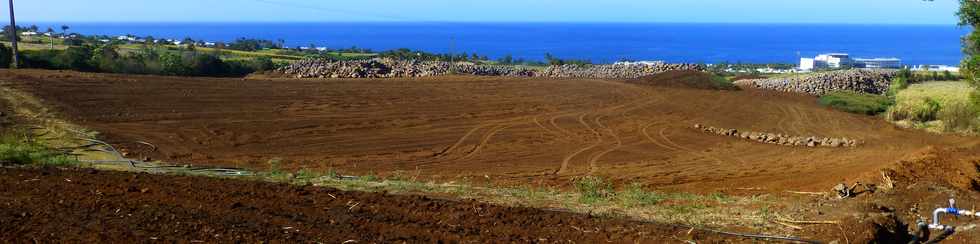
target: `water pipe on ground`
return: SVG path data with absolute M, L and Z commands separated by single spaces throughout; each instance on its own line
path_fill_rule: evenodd
M 940 216 L 943 214 L 949 214 L 955 216 L 963 216 L 980 217 L 980 212 L 975 212 L 970 210 L 960 209 L 956 208 L 954 199 L 949 199 L 949 208 L 938 208 L 934 210 L 933 215 L 933 219 L 932 223 L 927 226 L 931 229 L 938 229 L 940 230 L 948 228 L 953 228 L 953 226 L 944 225 L 940 223 Z

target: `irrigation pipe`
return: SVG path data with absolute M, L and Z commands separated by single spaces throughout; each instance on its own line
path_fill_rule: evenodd
M 757 234 L 733 232 L 718 230 L 703 228 L 698 228 L 693 226 L 689 226 L 680 224 L 666 224 L 677 228 L 697 230 L 714 233 L 726 235 L 750 238 L 764 240 L 769 240 L 784 241 L 800 243 L 821 244 L 822 242 L 813 240 L 809 240 L 796 237 L 784 236 L 777 236 Z M 662 225 L 665 223 L 660 223 L 652 221 L 644 221 L 642 220 L 638 222 L 653 224 Z
M 743 233 L 731 232 L 718 230 L 706 229 L 700 229 L 692 227 L 692 228 L 704 231 L 710 232 L 727 235 L 745 237 L 757 239 L 768 240 L 775 240 L 795 242 L 800 243 L 804 243 L 819 244 L 822 242 L 812 240 L 808 240 L 795 237 L 783 236 L 774 236 L 757 234 Z
M 117 160 L 86 160 L 81 162 L 90 163 L 126 163 L 135 168 L 146 169 L 168 169 L 173 172 L 184 170 L 192 172 L 206 172 L 210 171 L 220 175 L 231 176 L 238 176 L 253 175 L 252 173 L 241 169 L 223 168 L 214 168 L 202 167 L 192 168 L 176 165 L 153 165 L 143 161 L 127 159 L 119 153 L 117 149 L 110 144 L 103 141 L 94 139 L 77 137 L 76 139 L 87 141 L 93 143 L 92 145 L 104 145 L 109 149 L 92 149 L 112 154 L 118 158 Z M 148 145 L 156 148 L 154 145 L 143 142 L 136 142 L 138 143 Z

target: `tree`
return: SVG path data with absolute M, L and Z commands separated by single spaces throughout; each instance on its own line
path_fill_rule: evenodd
M 71 28 L 67 25 L 63 25 L 60 27 L 63 33 L 62 37 L 67 37 L 67 30 L 68 30 Z
M 507 54 L 507 55 L 497 61 L 501 64 L 512 64 L 514 63 L 514 59 L 512 55 L 511 54 Z
M 972 27 L 972 32 L 962 39 L 963 45 L 963 50 L 965 57 L 961 64 L 961 73 L 976 89 L 971 96 L 975 105 L 980 109 L 980 32 L 977 31 L 980 26 L 980 1 L 974 0 L 960 0 L 960 8 L 956 14 L 959 18 L 959 26 L 965 26 Z

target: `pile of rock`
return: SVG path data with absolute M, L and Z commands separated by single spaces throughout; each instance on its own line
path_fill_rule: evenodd
M 830 138 L 795 136 L 773 133 L 740 131 L 735 129 L 730 129 L 709 127 L 697 124 L 693 127 L 704 132 L 718 135 L 734 137 L 751 140 L 763 143 L 790 146 L 821 147 L 856 147 L 859 143 L 857 140 L 845 138 Z
M 885 94 L 889 88 L 891 79 L 895 75 L 896 71 L 884 70 L 853 69 L 837 71 L 816 73 L 812 74 L 779 78 L 741 80 L 734 82 L 738 85 L 743 86 L 752 86 L 757 88 L 787 92 L 792 92 L 809 94 L 819 96 L 834 91 L 839 91 L 843 90 L 874 94 Z
M 447 62 L 386 59 L 357 60 L 351 61 L 334 61 L 322 59 L 305 59 L 280 68 L 277 72 L 293 78 L 382 78 L 435 76 L 453 74 L 459 74 L 483 76 L 540 77 L 563 78 L 589 78 L 620 79 L 635 78 L 662 73 L 673 70 L 704 70 L 704 66 L 692 64 L 669 64 L 665 63 L 637 64 L 587 65 L 570 65 L 552 66 L 540 71 L 517 66 L 484 65 L 462 62 L 451 63 Z
M 486 76 L 512 76 L 529 77 L 534 75 L 533 70 L 518 67 L 489 65 L 477 65 L 470 63 L 457 63 L 409 60 L 379 59 L 344 61 L 335 61 L 320 59 L 308 59 L 294 62 L 277 70 L 277 72 L 294 78 L 385 78 L 408 77 L 420 77 L 444 75 L 453 73 Z
M 705 71 L 705 66 L 696 64 L 672 64 L 660 62 L 656 63 L 613 64 L 603 65 L 561 65 L 551 66 L 537 75 L 541 77 L 562 78 L 587 78 L 610 79 L 632 79 L 659 74 L 669 71 L 680 70 L 690 70 Z

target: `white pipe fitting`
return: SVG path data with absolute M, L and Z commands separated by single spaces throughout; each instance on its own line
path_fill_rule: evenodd
M 933 222 L 927 226 L 931 229 L 945 229 L 953 226 L 942 225 L 940 222 L 940 214 L 950 214 L 956 216 L 963 216 L 980 217 L 980 212 L 976 212 L 969 210 L 963 210 L 955 208 L 955 202 L 954 198 L 949 200 L 950 206 L 947 208 L 938 208 L 934 210 L 933 215 Z

